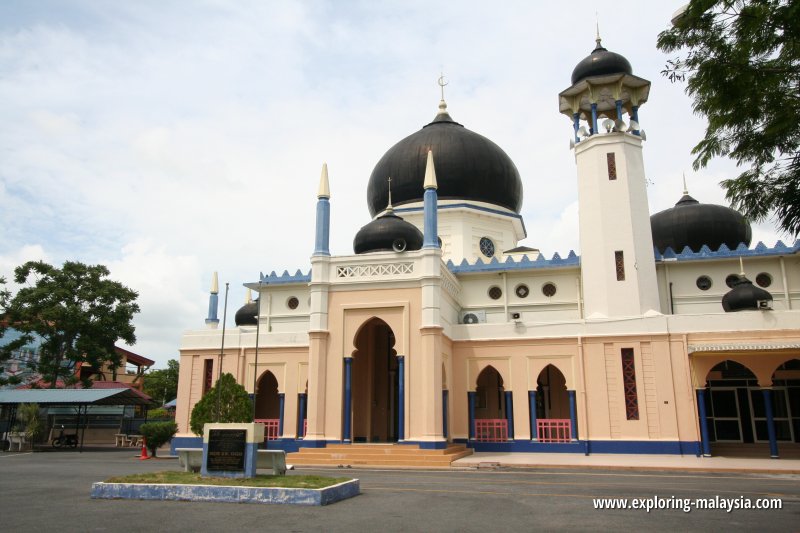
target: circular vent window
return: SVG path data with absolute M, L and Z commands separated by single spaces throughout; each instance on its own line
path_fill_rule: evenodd
M 480 239 L 479 246 L 480 250 L 483 255 L 490 258 L 494 256 L 495 252 L 495 246 L 492 240 L 487 237 L 483 237 Z
M 502 295 L 502 291 L 499 287 L 495 286 L 494 286 L 489 289 L 488 293 L 489 297 L 493 299 L 494 300 L 498 300 Z
M 771 275 L 765 272 L 761 272 L 756 277 L 756 282 L 760 287 L 765 288 L 771 286 L 773 280 Z
M 712 285 L 712 281 L 710 277 L 705 275 L 701 275 L 703 276 L 698 277 L 696 281 L 696 285 L 701 291 L 706 291 L 710 289 Z
M 528 286 L 524 284 L 519 284 L 515 289 L 515 294 L 520 298 L 526 298 L 529 294 L 529 288 Z
M 547 297 L 551 297 L 555 295 L 557 291 L 557 289 L 554 283 L 548 282 L 542 286 L 542 293 Z
M 726 277 L 725 283 L 729 288 L 733 288 L 734 284 L 739 281 L 739 275 L 737 274 L 731 274 Z
M 290 297 L 287 301 L 287 307 L 292 310 L 297 309 L 297 308 L 299 304 L 299 300 L 295 297 Z

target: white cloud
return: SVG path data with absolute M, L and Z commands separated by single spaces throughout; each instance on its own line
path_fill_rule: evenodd
M 212 270 L 231 283 L 230 315 L 245 297 L 241 283 L 257 279 L 259 271 L 308 270 L 313 243 L 315 195 L 321 163 L 329 164 L 332 195 L 332 252 L 351 253 L 354 233 L 368 221 L 365 187 L 373 166 L 388 148 L 432 119 L 440 96 L 435 82 L 442 69 L 450 82 L 445 92 L 453 118 L 501 145 L 519 168 L 525 188 L 523 210 L 529 237 L 524 244 L 540 248 L 547 257 L 577 248 L 575 161 L 568 147 L 570 121 L 557 112 L 557 93 L 567 87 L 573 66 L 594 48 L 594 3 L 587 0 L 550 6 L 520 1 L 497 5 L 475 2 L 396 1 L 376 3 L 306 2 L 180 2 L 91 4 L 34 3 L 0 6 L 0 122 L 13 126 L 0 129 L 0 225 L 4 230 L 0 258 L 13 257 L 29 243 L 37 243 L 55 263 L 68 259 L 109 264 L 113 275 L 140 291 L 143 311 L 138 321 L 137 352 L 160 361 L 175 354 L 181 329 L 202 324 Z M 656 34 L 667 26 L 674 6 L 621 0 L 609 3 L 599 15 L 605 45 L 630 59 L 635 73 L 654 82 L 649 102 L 641 110 L 641 122 L 648 135 L 645 156 L 652 212 L 671 206 L 681 196 L 680 173 L 686 169 L 691 193 L 701 202 L 725 201 L 716 183 L 738 172 L 730 162 L 718 162 L 701 172 L 691 173 L 691 146 L 702 137 L 703 121 L 693 115 L 682 85 L 670 85 L 659 73 L 667 58 L 654 49 Z M 769 242 L 770 228 L 758 226 L 758 236 Z

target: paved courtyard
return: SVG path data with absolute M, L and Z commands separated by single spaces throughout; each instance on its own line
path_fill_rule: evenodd
M 800 476 L 791 474 L 758 474 L 647 472 L 612 470 L 515 469 L 447 471 L 391 471 L 367 469 L 298 470 L 289 475 L 309 473 L 360 478 L 362 495 L 327 507 L 95 500 L 89 499 L 90 484 L 113 475 L 178 468 L 176 459 L 137 460 L 135 450 L 109 450 L 81 452 L 0 453 L 0 531 L 34 531 L 57 528 L 61 531 L 362 531 L 409 531 L 596 530 L 642 528 L 653 530 L 757 530 L 793 531 L 800 525 Z M 680 499 L 721 498 L 738 501 L 772 498 L 782 498 L 782 510 L 677 510 L 595 510 L 595 498 L 657 498 L 665 505 Z

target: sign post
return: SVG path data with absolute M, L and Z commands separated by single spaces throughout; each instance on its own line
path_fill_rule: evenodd
M 256 474 L 258 444 L 264 441 L 264 425 L 259 423 L 211 423 L 204 426 L 202 476 L 242 478 L 254 477 Z

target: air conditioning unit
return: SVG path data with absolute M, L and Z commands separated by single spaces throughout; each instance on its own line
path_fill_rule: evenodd
M 460 318 L 460 323 L 465 324 L 469 324 L 486 323 L 486 314 L 485 310 L 469 310 L 467 311 L 462 311 Z

